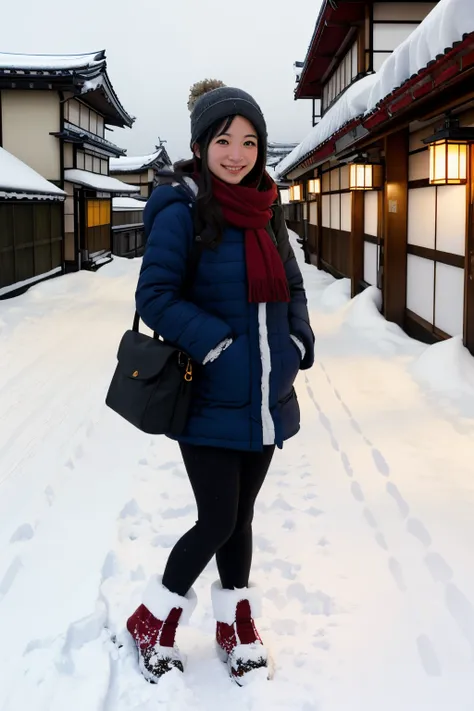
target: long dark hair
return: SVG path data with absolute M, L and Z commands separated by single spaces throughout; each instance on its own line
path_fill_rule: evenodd
M 194 223 L 196 234 L 200 236 L 200 241 L 204 247 L 214 247 L 221 241 L 225 223 L 220 205 L 213 195 L 212 184 L 212 175 L 208 163 L 208 152 L 211 142 L 217 135 L 227 132 L 237 115 L 231 115 L 224 120 L 219 118 L 197 141 L 201 158 L 196 156 L 191 160 L 180 161 L 174 164 L 172 178 L 182 183 L 183 178 L 197 173 L 198 192 L 196 199 L 196 207 L 194 215 Z M 260 190 L 266 164 L 266 137 L 258 136 L 258 150 L 257 161 L 251 172 L 242 180 L 241 185 L 254 186 Z

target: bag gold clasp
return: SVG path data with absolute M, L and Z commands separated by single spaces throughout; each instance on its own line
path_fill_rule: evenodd
M 186 367 L 186 369 L 184 378 L 186 382 L 191 382 L 193 377 L 192 366 L 191 360 L 189 358 Z

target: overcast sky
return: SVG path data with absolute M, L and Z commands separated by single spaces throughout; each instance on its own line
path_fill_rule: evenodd
M 228 85 L 236 85 L 252 94 L 261 105 L 267 121 L 270 141 L 301 141 L 311 128 L 311 101 L 293 101 L 295 82 L 293 64 L 295 60 L 304 60 L 322 0 L 239 0 L 232 2 L 209 0 L 85 0 L 73 3 L 56 0 L 23 0 L 3 4 L 1 9 L 0 32 L 0 51 L 23 53 L 83 53 L 105 48 L 108 60 L 108 73 L 120 99 L 128 112 L 137 118 L 132 130 L 116 130 L 109 138 L 128 150 L 129 155 L 152 152 L 159 136 L 167 141 L 167 148 L 173 161 L 189 155 L 189 113 L 186 107 L 190 84 L 207 77 L 218 78 Z

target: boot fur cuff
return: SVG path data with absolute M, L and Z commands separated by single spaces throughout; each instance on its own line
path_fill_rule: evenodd
M 157 620 L 165 621 L 173 608 L 181 608 L 183 612 L 180 619 L 180 624 L 187 624 L 197 604 L 197 597 L 192 587 L 184 597 L 170 591 L 162 584 L 162 576 L 153 576 L 149 581 L 143 593 L 142 601 L 145 606 Z
M 250 583 L 248 588 L 236 589 L 231 590 L 227 589 L 223 589 L 220 582 L 217 581 L 211 585 L 211 596 L 214 614 L 216 621 L 231 625 L 235 622 L 236 610 L 238 603 L 243 600 L 248 600 L 250 604 L 252 618 L 257 618 L 261 616 L 261 593 L 258 587 Z

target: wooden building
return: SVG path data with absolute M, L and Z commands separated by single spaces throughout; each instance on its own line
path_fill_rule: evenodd
M 468 0 L 463 0 L 466 12 L 456 23 L 446 22 L 451 0 L 433 3 L 324 1 L 295 93 L 296 99 L 305 98 L 321 102 L 321 119 L 304 140 L 276 169 L 281 178 L 291 180 L 291 203 L 284 208 L 290 225 L 305 240 L 313 262 L 336 276 L 351 278 L 353 296 L 371 284 L 382 290 L 384 315 L 415 337 L 430 343 L 462 333 L 466 345 L 474 354 L 474 218 L 472 208 L 474 193 L 474 103 L 472 89 L 474 74 L 474 5 Z
M 113 207 L 112 220 L 113 243 L 112 250 L 114 255 L 130 258 L 142 256 L 145 248 L 145 243 L 143 217 L 143 211 L 146 203 L 142 200 L 137 199 L 133 197 L 115 197 L 112 202 Z
M 151 154 L 143 156 L 124 156 L 112 159 L 110 163 L 110 171 L 115 177 L 128 184 L 135 186 L 139 189 L 139 196 L 146 200 L 150 195 L 157 183 L 157 172 L 171 166 L 171 161 L 164 147 L 160 146 Z
M 54 276 L 62 271 L 63 204 L 66 196 L 62 190 L 45 179 L 34 170 L 0 147 L 0 299 L 13 295 L 42 279 Z
M 112 196 L 135 194 L 139 189 L 124 183 L 109 175 L 109 160 L 125 153 L 106 136 L 115 127 L 131 127 L 134 120 L 123 108 L 108 77 L 105 51 L 93 54 L 75 55 L 36 55 L 0 54 L 0 145 L 67 193 L 62 219 L 61 265 L 63 270 L 73 270 L 96 267 L 111 255 L 112 243 Z

